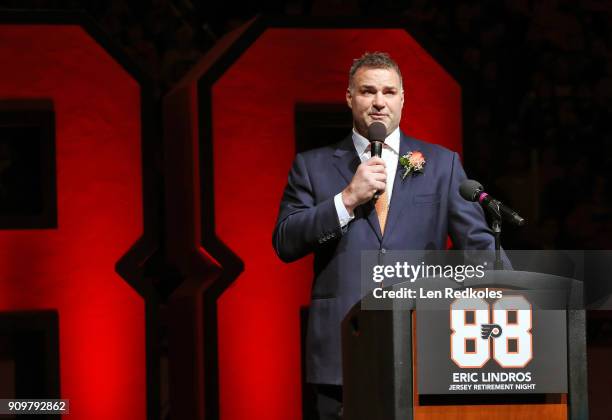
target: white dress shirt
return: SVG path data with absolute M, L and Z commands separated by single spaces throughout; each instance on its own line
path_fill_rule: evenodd
M 399 158 L 400 132 L 398 127 L 386 138 L 384 143 L 381 157 L 384 161 L 386 166 L 387 179 L 386 186 L 386 191 L 389 202 L 391 202 L 392 192 Z M 362 163 L 371 158 L 370 143 L 367 139 L 358 133 L 353 128 L 352 138 L 355 149 Z M 340 227 L 344 228 L 348 223 L 354 219 L 354 214 L 349 214 L 342 200 L 342 191 L 333 198 L 340 223 Z

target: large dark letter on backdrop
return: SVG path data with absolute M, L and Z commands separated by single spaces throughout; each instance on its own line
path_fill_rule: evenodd
M 1 338 L 17 349 L 25 333 L 41 343 L 38 352 L 31 352 L 32 363 L 44 362 L 54 381 L 45 386 L 55 394 L 38 396 L 70 399 L 70 418 L 76 420 L 145 419 L 147 414 L 147 356 L 145 346 L 145 301 L 137 283 L 128 284 L 114 269 L 119 260 L 127 268 L 135 257 L 123 257 L 144 232 L 142 142 L 145 129 L 142 123 L 143 89 L 135 77 L 92 37 L 92 25 L 74 16 L 65 23 L 29 24 L 11 14 L 0 23 L 0 100 L 3 104 L 0 146 L 0 160 L 7 167 L 0 175 L 7 200 L 0 212 L 0 311 L 4 312 L 2 319 L 17 319 Z M 35 22 L 45 21 L 45 16 L 37 15 Z M 18 182 L 12 176 L 21 176 L 27 182 Z M 5 23 L 18 20 L 19 24 Z

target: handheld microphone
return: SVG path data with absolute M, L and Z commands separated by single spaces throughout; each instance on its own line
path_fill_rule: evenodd
M 474 180 L 466 180 L 461 183 L 459 190 L 461 196 L 468 201 L 479 202 L 483 208 L 497 216 L 502 218 L 515 225 L 522 226 L 527 222 L 519 214 L 501 202 L 491 197 L 488 193 L 484 191 L 484 187 L 478 182 Z
M 375 156 L 381 158 L 383 145 L 386 137 L 386 127 L 382 122 L 374 121 L 368 128 L 368 140 L 370 141 L 371 149 L 371 156 L 374 157 Z M 374 195 L 373 199 L 376 200 L 383 193 L 378 190 Z
M 383 144 L 385 140 L 386 136 L 386 126 L 382 123 L 378 121 L 374 121 L 368 128 L 368 139 L 371 145 L 371 156 L 374 157 L 375 156 L 380 158 L 382 156 L 382 152 Z

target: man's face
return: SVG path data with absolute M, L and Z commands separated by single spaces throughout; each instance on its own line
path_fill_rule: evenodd
M 386 127 L 387 136 L 399 126 L 404 99 L 400 78 L 396 71 L 392 69 L 363 67 L 358 69 L 353 78 L 353 84 L 347 89 L 346 100 L 352 111 L 354 126 L 357 132 L 367 138 L 368 126 L 375 121 L 381 121 Z

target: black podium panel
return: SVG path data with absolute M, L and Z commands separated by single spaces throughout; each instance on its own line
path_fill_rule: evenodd
M 459 299 L 449 302 L 449 310 L 417 310 L 416 328 L 417 340 L 417 379 L 419 395 L 430 394 L 461 394 L 465 395 L 482 394 L 546 394 L 567 393 L 566 312 L 561 310 L 539 310 L 532 307 L 533 300 L 520 294 L 507 296 L 498 300 L 470 299 Z M 516 304 L 519 309 L 498 309 L 504 304 Z

